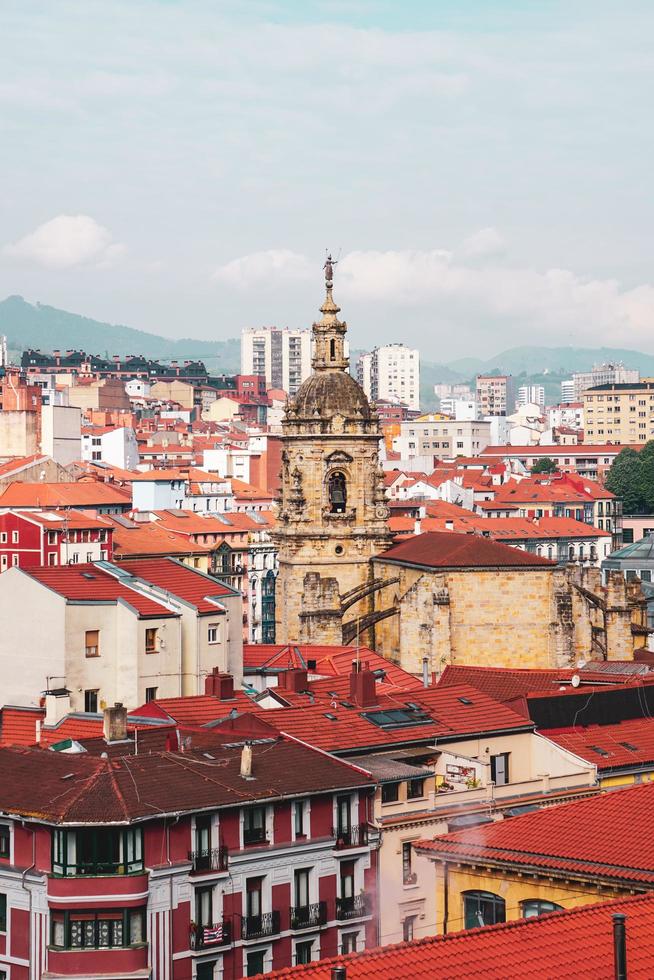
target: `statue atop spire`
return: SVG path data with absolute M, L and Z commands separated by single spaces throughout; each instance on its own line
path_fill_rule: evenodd
M 338 260 L 332 260 L 331 252 L 327 256 L 324 266 L 326 284 L 328 288 L 333 285 L 333 267 L 338 264 Z

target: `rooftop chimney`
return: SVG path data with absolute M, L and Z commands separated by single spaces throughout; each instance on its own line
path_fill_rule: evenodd
M 626 939 L 626 915 L 618 913 L 612 916 L 613 922 L 614 956 L 614 976 L 615 980 L 627 980 Z
M 416 535 L 420 535 L 421 533 L 421 521 L 420 517 L 416 517 L 414 523 L 414 534 Z
M 364 708 L 373 706 L 377 704 L 376 685 L 374 673 L 370 672 L 368 662 L 362 665 L 353 660 L 352 668 L 352 672 L 350 676 L 350 699 L 358 706 Z
M 429 687 L 429 659 L 426 657 L 422 657 L 422 669 L 423 685 L 425 688 Z
M 445 522 L 445 529 L 448 531 L 454 531 L 454 521 L 451 519 L 447 519 Z
M 224 674 L 220 672 L 219 668 L 214 667 L 211 673 L 205 677 L 205 695 L 210 695 L 218 698 L 222 701 L 230 700 L 234 700 L 234 684 L 233 677 L 229 674 Z
M 103 733 L 104 739 L 108 742 L 123 741 L 127 739 L 127 710 L 121 702 L 116 702 L 113 706 L 104 709 Z
M 62 689 L 59 691 L 45 692 L 45 713 L 44 724 L 47 726 L 54 726 L 66 716 L 71 711 L 70 694 L 68 690 Z
M 252 779 L 252 749 L 250 744 L 246 743 L 242 749 L 240 769 L 240 774 L 243 779 Z
M 330 980 L 347 980 L 347 970 L 345 966 L 334 966 L 331 970 L 331 976 Z
M 298 692 L 307 689 L 307 684 L 308 674 L 306 669 L 297 668 L 288 669 L 280 673 L 278 678 L 280 686 L 290 691 Z

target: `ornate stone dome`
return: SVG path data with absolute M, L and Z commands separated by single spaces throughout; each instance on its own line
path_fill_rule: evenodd
M 291 407 L 299 418 L 313 419 L 318 418 L 329 419 L 341 414 L 345 419 L 366 420 L 371 418 L 371 407 L 363 389 L 347 371 L 317 371 L 303 382 L 291 403 Z

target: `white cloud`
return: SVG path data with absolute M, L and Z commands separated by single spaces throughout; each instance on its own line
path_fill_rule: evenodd
M 245 289 L 255 285 L 266 284 L 273 286 L 278 282 L 299 281 L 309 279 L 315 268 L 306 257 L 291 250 L 283 248 L 257 252 L 237 258 L 219 267 L 213 274 L 213 278 L 236 288 Z
M 504 239 L 500 233 L 493 227 L 488 227 L 479 230 L 468 237 L 464 240 L 458 254 L 463 257 L 476 259 L 499 255 L 505 252 L 506 248 L 506 244 Z
M 98 267 L 106 267 L 114 263 L 117 257 L 125 251 L 125 245 L 113 241 L 110 231 L 88 215 L 66 215 L 62 214 L 40 225 L 33 231 L 15 242 L 4 246 L 3 253 L 11 257 L 33 262 L 51 269 L 67 269 L 82 265 L 92 264 Z

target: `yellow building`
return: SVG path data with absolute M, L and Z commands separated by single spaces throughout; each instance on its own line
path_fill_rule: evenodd
M 654 381 L 648 380 L 637 383 L 606 384 L 590 388 L 583 393 L 585 442 L 592 444 L 611 443 L 625 445 L 643 443 L 654 438 Z
M 437 934 L 540 915 L 563 908 L 567 909 L 617 897 L 654 890 L 654 845 L 649 831 L 654 800 L 654 782 L 536 811 L 502 821 L 470 828 L 415 844 L 417 877 L 425 875 L 433 882 L 435 914 L 433 931 Z

